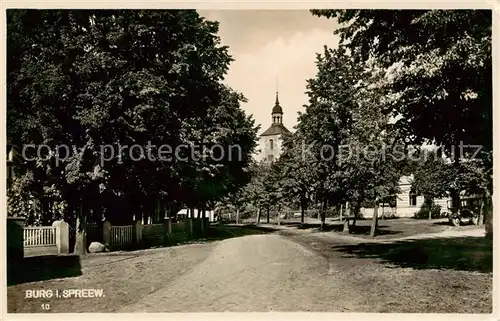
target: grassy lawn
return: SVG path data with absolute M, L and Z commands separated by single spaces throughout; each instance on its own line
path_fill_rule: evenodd
M 376 238 L 379 239 L 387 239 L 405 237 L 421 234 L 436 233 L 449 230 L 455 230 L 455 231 L 481 228 L 484 229 L 484 226 L 481 227 L 473 225 L 467 225 L 456 227 L 451 226 L 446 219 L 420 220 L 407 218 L 409 219 L 387 219 L 378 221 L 378 232 Z M 357 222 L 356 225 L 351 234 L 361 237 L 371 238 L 369 235 L 371 224 L 371 220 L 362 220 Z
M 402 218 L 400 219 L 386 219 L 378 221 L 378 232 L 375 239 L 392 239 L 422 234 L 435 233 L 451 230 L 457 231 L 475 229 L 484 229 L 484 226 L 468 225 L 454 227 L 449 224 L 447 219 L 420 220 L 408 218 Z M 279 227 L 290 227 L 310 232 L 320 232 L 320 221 L 316 219 L 309 219 L 300 227 L 300 220 L 284 222 Z M 369 219 L 357 220 L 355 227 L 351 227 L 350 235 L 367 239 L 373 239 L 369 234 L 372 221 Z M 343 230 L 343 223 L 333 220 L 327 220 L 323 232 L 338 233 L 344 235 Z M 270 224 L 263 224 L 263 227 L 269 227 L 271 231 L 278 228 L 274 222 Z
M 492 240 L 484 237 L 452 237 L 380 242 L 341 238 L 324 235 L 328 233 L 310 233 L 290 237 L 295 241 L 313 250 L 325 258 L 343 273 L 332 277 L 344 279 L 351 292 L 359 294 L 352 297 L 353 312 L 429 313 L 492 313 L 493 266 L 493 249 Z

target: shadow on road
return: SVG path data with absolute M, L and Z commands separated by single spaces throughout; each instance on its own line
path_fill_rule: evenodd
M 492 240 L 485 237 L 456 237 L 454 238 L 441 238 L 399 241 L 388 243 L 364 243 L 352 245 L 334 246 L 333 250 L 362 258 L 380 258 L 386 263 L 394 264 L 400 267 L 409 267 L 417 269 L 446 269 L 483 272 L 484 273 L 492 272 L 492 251 L 493 249 Z
M 450 221 L 440 221 L 438 222 L 433 222 L 432 224 L 436 225 L 445 226 L 450 226 L 452 225 L 448 222 Z
M 452 226 L 450 222 L 448 220 L 446 221 L 435 222 L 432 224 L 436 225 L 445 226 Z M 469 226 L 474 225 L 468 222 L 460 222 L 459 226 Z
M 30 282 L 41 281 L 59 278 L 73 277 L 82 275 L 79 256 L 72 255 L 66 256 L 55 256 L 42 256 L 28 257 L 19 262 L 13 263 L 8 263 L 7 268 L 7 281 L 8 285 L 12 285 Z
M 371 226 L 367 225 L 356 225 L 354 226 L 350 226 L 349 234 L 356 235 L 369 235 Z M 404 233 L 401 231 L 391 230 L 389 226 L 383 225 L 379 225 L 377 231 L 377 235 L 392 235 Z M 344 228 L 344 224 L 325 224 L 322 231 L 327 232 L 331 231 L 334 232 L 342 232 Z M 297 228 L 302 229 L 320 229 L 321 225 L 319 224 L 307 224 L 307 223 Z

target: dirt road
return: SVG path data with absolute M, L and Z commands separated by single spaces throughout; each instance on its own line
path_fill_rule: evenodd
M 339 272 L 331 270 L 326 259 L 300 245 L 276 235 L 253 235 L 223 241 L 214 250 L 208 259 L 195 267 L 189 272 L 150 296 L 145 297 L 136 303 L 125 308 L 119 312 L 145 312 L 160 309 L 165 312 L 196 311 L 202 312 L 217 311 L 270 311 L 274 310 L 285 311 L 323 311 L 329 309 L 344 311 L 344 302 L 340 305 L 335 304 L 342 296 L 342 291 L 335 282 L 324 283 L 325 278 Z M 324 303 L 325 299 L 329 300 L 328 309 Z
M 491 264 L 492 247 L 478 231 L 445 232 L 409 238 L 384 239 L 374 242 L 362 238 L 330 233 L 286 232 L 287 236 L 275 234 L 261 234 L 230 238 L 221 241 L 113 254 L 90 255 L 80 260 L 78 272 L 73 276 L 8 286 L 8 312 L 239 312 L 294 311 L 333 312 L 411 312 L 490 313 L 492 308 L 492 281 Z M 105 297 L 58 299 L 25 299 L 25 291 L 35 289 L 104 289 Z M 50 310 L 43 309 L 43 304 L 50 304 Z
M 368 312 L 489 312 L 491 308 L 491 275 L 467 271 L 451 271 L 435 269 L 420 269 L 382 264 L 378 258 L 366 259 L 347 255 L 341 251 L 331 251 L 332 246 L 349 243 L 345 238 L 333 242 L 318 235 L 302 234 L 294 238 L 286 238 L 278 235 L 266 234 L 230 239 L 220 242 L 206 260 L 197 265 L 193 269 L 157 291 L 124 308 L 119 312 L 173 312 L 190 311 L 194 312 L 231 311 L 235 312 L 256 311 L 318 311 L 341 312 L 345 311 Z M 352 245 L 357 245 L 356 240 L 351 240 Z

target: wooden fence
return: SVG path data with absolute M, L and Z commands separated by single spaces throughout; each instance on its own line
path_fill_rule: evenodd
M 54 255 L 69 254 L 69 225 L 63 221 L 55 221 L 52 226 L 22 227 L 23 256 Z
M 87 247 L 94 241 L 106 244 L 110 250 L 114 250 L 140 248 L 178 243 L 203 236 L 209 225 L 209 221 L 207 218 L 203 219 L 187 219 L 186 221 L 173 223 L 172 220 L 167 218 L 163 224 L 149 224 L 143 225 L 141 221 L 135 221 L 134 225 L 120 226 L 112 226 L 110 222 L 106 221 L 101 225 L 88 225 L 86 238 L 87 240 Z
M 112 226 L 111 228 L 110 239 L 110 245 L 112 248 L 121 247 L 127 247 L 132 245 L 134 241 L 134 227 L 133 225 L 130 225 L 126 226 Z
M 203 237 L 209 226 L 209 219 L 194 219 L 190 218 L 185 221 L 173 223 L 171 219 L 165 219 L 164 224 L 156 224 L 142 225 L 141 221 L 136 221 L 133 225 L 121 226 L 113 226 L 107 221 L 102 224 L 89 224 L 86 228 L 85 236 L 87 248 L 94 241 L 106 244 L 110 250 L 142 248 L 161 245 L 171 245 L 191 239 Z M 30 227 L 24 227 L 24 218 L 7 218 L 8 226 L 7 233 L 9 258 L 16 259 L 28 256 L 51 255 L 68 255 L 70 250 L 69 245 L 69 224 L 63 221 L 54 221 L 52 226 Z
M 52 246 L 56 246 L 56 227 L 50 226 L 42 226 L 40 227 L 25 227 L 23 233 L 24 247 L 37 247 Z

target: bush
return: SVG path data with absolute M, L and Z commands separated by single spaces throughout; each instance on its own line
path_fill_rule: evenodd
M 429 215 L 429 208 L 431 211 L 431 218 L 440 218 L 442 217 L 441 212 L 441 206 L 433 203 L 431 204 L 425 202 L 417 213 L 415 213 L 414 218 L 419 219 L 428 219 Z

